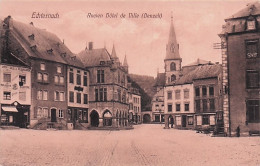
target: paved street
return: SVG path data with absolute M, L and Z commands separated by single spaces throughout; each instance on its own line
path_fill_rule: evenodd
M 208 135 L 196 133 L 188 130 L 163 129 L 163 125 L 146 124 L 135 126 L 135 130 L 117 131 L 84 131 L 80 130 L 68 131 L 53 131 L 28 130 L 24 129 L 16 130 L 0 130 L 0 164 L 3 165 L 93 165 L 148 165 L 211 165 L 260 165 L 260 137 L 223 138 L 219 137 L 211 137 Z

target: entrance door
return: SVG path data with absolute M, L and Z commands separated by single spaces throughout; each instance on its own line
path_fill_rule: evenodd
M 186 115 L 182 115 L 182 127 L 186 127 Z
M 51 109 L 51 122 L 56 122 L 56 109 Z
M 98 127 L 99 123 L 99 117 L 98 113 L 94 110 L 93 110 L 90 115 L 91 121 L 91 126 L 96 127 Z

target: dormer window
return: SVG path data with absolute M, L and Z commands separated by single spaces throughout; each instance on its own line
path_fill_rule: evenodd
M 76 58 L 76 56 L 74 56 L 70 58 L 72 59 L 70 60 L 75 60 Z
M 30 47 L 32 51 L 36 51 L 37 46 L 35 45 L 34 45 Z
M 52 54 L 53 53 L 53 49 L 52 48 L 48 50 L 47 51 L 48 54 Z
M 62 53 L 61 54 L 62 57 L 66 57 L 66 52 Z
M 100 61 L 100 65 L 105 65 L 105 61 Z
M 255 30 L 256 28 L 256 21 L 254 17 L 250 16 L 247 20 L 247 30 Z
M 32 34 L 28 36 L 29 39 L 34 40 L 34 34 Z

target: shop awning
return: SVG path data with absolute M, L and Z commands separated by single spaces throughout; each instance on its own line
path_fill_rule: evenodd
M 11 106 L 2 106 L 3 111 L 10 112 L 17 112 L 19 111 L 15 108 L 17 107 Z

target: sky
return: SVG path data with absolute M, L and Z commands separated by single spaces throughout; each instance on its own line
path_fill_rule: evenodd
M 114 43 L 117 55 L 122 63 L 126 54 L 129 67 L 129 72 L 134 74 L 156 76 L 158 70 L 164 73 L 164 59 L 166 55 L 166 45 L 168 40 L 171 18 L 172 15 L 177 41 L 180 47 L 180 55 L 182 59 L 182 66 L 186 65 L 195 61 L 199 58 L 205 60 L 221 63 L 221 52 L 217 49 L 213 49 L 213 43 L 219 43 L 220 39 L 218 36 L 222 29 L 222 25 L 225 23 L 224 19 L 244 8 L 250 1 L 237 1 L 233 0 L 229 1 L 218 0 L 212 1 L 194 1 L 188 0 L 176 1 L 132 1 L 128 0 L 122 1 L 97 1 L 83 0 L 79 1 L 57 0 L 56 1 L 44 0 L 33 1 L 27 0 L 14 1 L 0 0 L 0 18 L 3 19 L 9 15 L 14 19 L 21 22 L 28 23 L 33 22 L 35 26 L 56 34 L 75 55 L 86 48 L 88 42 L 94 42 L 94 48 L 106 48 L 111 53 Z M 60 18 L 32 18 L 33 12 L 47 14 L 58 14 Z M 162 18 L 141 18 L 142 13 L 153 14 L 155 15 L 160 14 Z M 89 18 L 87 13 L 103 15 L 103 18 Z M 118 14 L 117 18 L 106 18 L 107 13 Z M 128 13 L 135 13 L 139 14 L 139 18 L 130 18 Z M 122 13 L 126 16 L 123 18 L 119 17 Z

